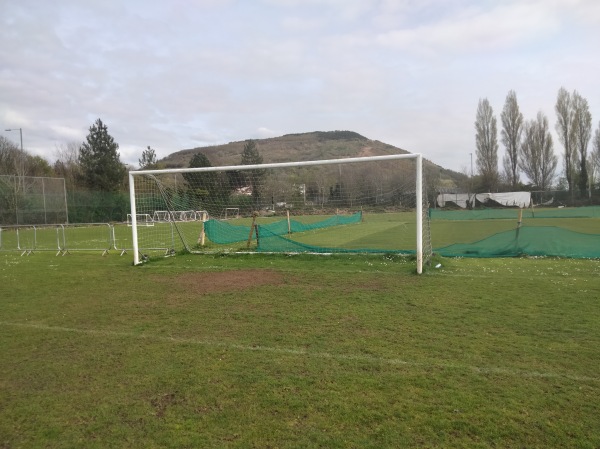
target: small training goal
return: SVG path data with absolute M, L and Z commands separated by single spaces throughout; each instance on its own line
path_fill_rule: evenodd
M 225 220 L 235 218 L 239 218 L 240 216 L 239 211 L 239 207 L 228 207 L 224 208 L 221 214 L 221 219 Z
M 182 250 L 192 253 L 225 252 L 312 253 L 378 253 L 415 255 L 418 273 L 432 254 L 421 154 L 393 155 L 314 161 L 216 167 L 130 171 L 129 176 L 134 263 L 138 263 L 155 251 L 165 254 L 172 254 Z M 147 226 L 149 216 L 155 226 Z

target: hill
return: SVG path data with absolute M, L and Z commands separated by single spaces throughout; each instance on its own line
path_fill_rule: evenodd
M 398 154 L 406 154 L 410 152 L 376 140 L 369 139 L 353 131 L 316 131 L 307 133 L 289 134 L 279 137 L 264 139 L 254 139 L 263 158 L 263 163 L 271 163 L 330 159 Z M 240 161 L 245 141 L 238 141 L 226 144 L 182 150 L 163 158 L 159 162 L 164 168 L 179 168 L 189 166 L 190 161 L 194 154 L 199 153 L 205 154 L 213 166 L 238 165 Z M 441 167 L 425 159 L 424 168 L 429 186 L 436 187 L 441 186 L 448 188 L 461 185 L 465 179 L 464 175 Z

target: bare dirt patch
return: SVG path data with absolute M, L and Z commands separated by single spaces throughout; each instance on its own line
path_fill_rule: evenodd
M 251 270 L 236 270 L 221 272 L 205 272 L 185 273 L 175 276 L 166 278 L 161 277 L 160 281 L 167 281 L 172 284 L 177 285 L 192 293 L 201 294 L 236 291 L 244 290 L 253 287 L 267 285 L 280 285 L 284 284 L 284 276 L 280 273 L 269 270 L 264 270 L 255 269 Z
M 367 157 L 374 156 L 373 148 L 368 146 L 365 146 L 360 149 L 359 157 Z

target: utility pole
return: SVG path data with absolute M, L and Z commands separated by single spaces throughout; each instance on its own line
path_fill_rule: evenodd
M 468 198 L 467 202 L 469 206 L 471 199 L 471 193 L 473 189 L 472 183 L 473 173 L 473 154 L 471 151 L 470 156 L 470 160 L 471 170 L 469 180 L 469 187 Z
M 471 171 L 471 179 L 473 176 L 473 154 L 471 151 L 470 155 Z

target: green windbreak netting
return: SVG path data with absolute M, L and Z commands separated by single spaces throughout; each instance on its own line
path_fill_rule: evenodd
M 224 221 L 210 219 L 204 223 L 204 229 L 207 237 L 213 242 L 219 244 L 229 244 L 243 241 L 248 239 L 250 230 L 250 226 L 237 225 L 233 225 Z
M 363 217 L 360 211 L 348 216 L 338 215 L 333 216 L 324 220 L 313 223 L 304 223 L 294 220 L 289 220 L 289 228 L 287 219 L 265 224 L 259 224 L 259 235 L 278 236 L 288 234 L 288 232 L 294 233 L 326 228 L 335 226 L 359 223 Z M 250 226 L 237 225 L 233 225 L 223 221 L 211 219 L 204 223 L 205 232 L 208 239 L 214 243 L 221 244 L 229 244 L 248 240 L 250 233 Z
M 581 233 L 562 228 L 550 226 L 525 226 L 516 229 L 497 233 L 482 240 L 471 243 L 459 243 L 435 249 L 436 253 L 446 257 L 514 257 L 523 255 L 536 256 L 553 256 L 575 258 L 600 258 L 600 235 Z
M 515 219 L 518 215 L 520 209 L 493 209 L 462 210 L 448 210 L 430 209 L 430 218 L 434 220 L 474 220 L 497 219 Z M 523 219 L 528 218 L 600 218 L 600 206 L 590 206 L 588 207 L 566 208 L 551 208 L 529 209 L 523 209 L 522 214 Z
M 381 253 L 392 252 L 395 254 L 415 254 L 415 250 L 392 250 L 365 248 L 332 248 L 313 245 L 298 242 L 274 233 L 267 229 L 260 227 L 260 236 L 258 245 L 256 249 L 260 252 L 276 252 L 299 253 L 319 253 L 323 254 L 334 253 Z

